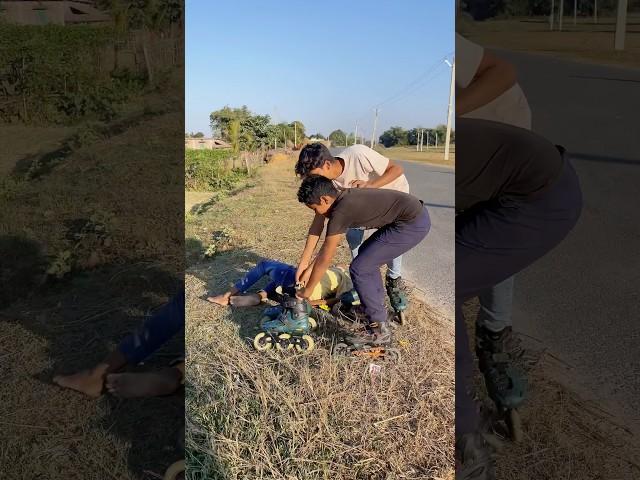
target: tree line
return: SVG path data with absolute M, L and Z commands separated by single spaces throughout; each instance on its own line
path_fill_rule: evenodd
M 297 120 L 289 123 L 283 122 L 273 124 L 270 115 L 262 115 L 251 112 L 246 105 L 239 108 L 233 108 L 226 106 L 221 109 L 214 111 L 210 114 L 210 125 L 213 135 L 222 139 L 231 144 L 234 151 L 254 151 L 258 149 L 300 145 L 306 137 L 305 127 L 303 123 Z

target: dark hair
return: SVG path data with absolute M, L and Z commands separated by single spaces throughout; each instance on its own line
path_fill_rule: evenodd
M 305 178 L 298 191 L 298 200 L 306 205 L 319 204 L 321 196 L 329 196 L 335 198 L 338 194 L 338 190 L 333 184 L 333 182 L 325 177 L 317 175 L 312 175 Z
M 302 177 L 309 175 L 310 171 L 316 168 L 322 167 L 326 161 L 333 162 L 335 159 L 327 147 L 321 143 L 312 143 L 306 145 L 301 151 L 295 167 L 296 174 Z

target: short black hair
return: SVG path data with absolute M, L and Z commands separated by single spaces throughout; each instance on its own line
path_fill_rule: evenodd
M 320 202 L 320 197 L 323 196 L 337 197 L 338 191 L 333 182 L 325 177 L 317 175 L 312 175 L 305 178 L 298 191 L 298 201 L 306 205 L 319 204 Z
M 333 162 L 335 159 L 327 147 L 322 143 L 317 142 L 308 144 L 301 150 L 295 169 L 296 174 L 303 178 L 309 175 L 310 171 L 316 168 L 322 167 L 326 161 Z

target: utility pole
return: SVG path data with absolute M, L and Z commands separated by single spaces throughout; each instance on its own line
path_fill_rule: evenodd
M 416 151 L 419 151 L 420 137 L 420 133 L 416 128 Z
M 424 139 L 424 129 L 421 129 L 421 136 L 420 145 L 420 149 L 421 153 L 423 151 Z
M 378 114 L 378 110 L 376 107 L 375 112 L 374 122 L 371 140 L 371 147 L 372 149 L 375 145 L 375 137 L 377 124 Z
M 564 7 L 564 0 L 560 0 L 559 11 L 559 31 L 562 31 L 563 17 L 564 11 L 563 13 Z
M 554 22 L 555 12 L 555 0 L 552 0 L 551 6 L 550 19 L 549 18 L 550 24 L 550 30 L 553 31 Z
M 429 130 L 427 130 L 427 151 L 429 148 Z
M 577 25 L 577 0 L 574 0 L 574 26 Z
M 438 146 L 438 134 L 436 130 L 435 132 L 435 146 L 436 150 Z
M 615 40 L 614 44 L 615 50 L 624 50 L 625 48 L 626 25 L 627 21 L 627 8 L 628 4 L 627 0 L 618 0 L 617 11 L 617 15 L 615 36 Z
M 454 97 L 455 77 L 455 57 L 452 64 L 445 60 L 451 69 L 451 74 L 450 91 L 448 109 L 447 125 L 445 146 L 444 159 L 446 162 L 449 158 L 450 139 L 451 133 L 452 113 Z
M 596 24 L 598 23 L 597 8 L 597 0 L 594 0 L 594 23 Z
M 357 138 L 358 126 L 358 122 L 356 122 L 355 125 L 354 143 L 354 145 L 357 144 Z
M 294 121 L 294 149 L 296 148 L 297 142 L 297 122 Z

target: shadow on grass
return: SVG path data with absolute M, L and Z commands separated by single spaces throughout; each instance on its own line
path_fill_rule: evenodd
M 0 238 L 0 268 L 3 288 L 0 292 L 0 320 L 26 329 L 46 340 L 46 353 L 52 361 L 49 367 L 32 376 L 40 382 L 51 384 L 53 375 L 59 373 L 65 374 L 91 367 L 104 358 L 120 340 L 139 326 L 145 317 L 182 286 L 183 280 L 163 268 L 159 263 L 147 260 L 125 265 L 108 265 L 95 270 L 75 273 L 67 280 L 42 282 L 47 263 L 38 244 L 28 239 L 13 236 Z M 178 444 L 178 433 L 184 429 L 184 394 L 180 391 L 168 397 L 133 400 L 122 400 L 106 396 L 106 415 L 96 412 L 88 425 L 81 424 L 71 412 L 76 410 L 81 411 L 86 402 L 98 402 L 79 393 L 73 396 L 69 409 L 60 412 L 58 402 L 44 398 L 38 406 L 38 415 L 44 418 L 54 418 L 80 428 L 98 429 L 118 438 L 122 445 L 129 445 L 128 468 L 138 479 L 157 478 L 148 475 L 149 471 L 163 473 L 170 463 L 182 457 L 184 451 Z M 184 356 L 184 333 L 175 337 L 142 366 L 134 367 L 128 370 L 154 370 L 164 367 L 171 359 Z M 52 398 L 59 387 L 53 385 Z

